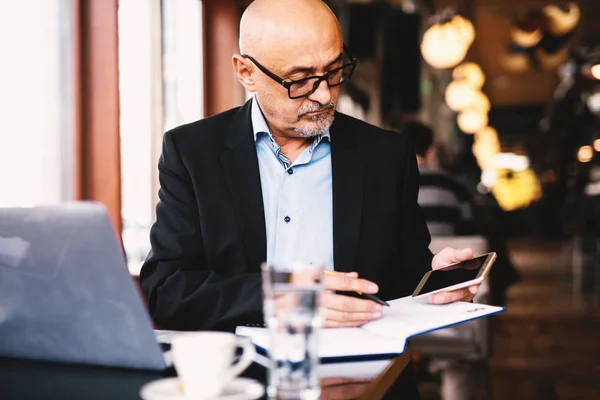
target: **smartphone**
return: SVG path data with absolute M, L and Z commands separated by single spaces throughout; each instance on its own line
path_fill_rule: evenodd
M 420 299 L 439 292 L 445 292 L 467 287 L 481 283 L 487 275 L 496 259 L 496 252 L 490 252 L 466 261 L 451 265 L 442 269 L 433 270 L 426 273 L 412 295 L 412 299 Z

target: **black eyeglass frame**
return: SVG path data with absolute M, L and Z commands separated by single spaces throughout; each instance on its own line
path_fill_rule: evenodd
M 350 60 L 350 63 L 344 64 L 330 71 L 323 75 L 319 75 L 311 76 L 296 80 L 287 81 L 277 75 L 269 70 L 248 54 L 242 54 L 241 57 L 248 59 L 254 63 L 258 69 L 270 78 L 287 89 L 289 99 L 296 99 L 306 97 L 310 95 L 316 91 L 320 85 L 322 81 L 325 81 L 329 87 L 333 87 L 338 86 L 349 80 L 353 73 L 358 61 L 349 51 L 345 43 L 343 46 L 343 50 Z M 291 96 L 291 87 L 295 84 L 302 83 L 316 78 L 317 79 L 314 84 L 312 89 L 307 93 L 300 96 Z M 348 67 L 352 67 L 346 79 L 336 84 L 329 84 L 329 77 L 335 73 Z

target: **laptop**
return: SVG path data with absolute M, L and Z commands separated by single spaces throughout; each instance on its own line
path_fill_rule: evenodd
M 77 202 L 58 205 L 27 208 L 0 208 L 0 357 L 7 357 L 152 370 L 162 370 L 168 367 L 168 360 L 156 338 L 152 323 L 140 294 L 128 270 L 123 252 L 116 238 L 105 209 L 99 203 Z

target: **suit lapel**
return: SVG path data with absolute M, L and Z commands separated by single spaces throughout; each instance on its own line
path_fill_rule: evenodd
M 229 188 L 239 221 L 249 267 L 251 271 L 259 271 L 260 264 L 266 260 L 266 233 L 263 202 L 259 169 L 251 120 L 251 101 L 248 102 L 238 110 L 234 117 L 233 121 L 225 139 L 225 149 L 219 158 Z
M 365 169 L 364 159 L 358 147 L 358 141 L 356 137 L 356 133 L 348 123 L 347 117 L 338 114 L 335 121 L 330 130 L 331 138 L 333 195 L 333 222 L 334 256 L 335 270 L 349 272 L 354 271 L 356 253 L 359 235 L 361 216 Z

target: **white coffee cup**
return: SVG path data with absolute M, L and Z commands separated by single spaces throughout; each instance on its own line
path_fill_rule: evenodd
M 225 386 L 241 373 L 252 363 L 255 352 L 254 346 L 249 338 L 242 337 L 226 332 L 192 332 L 179 334 L 173 337 L 171 352 L 172 358 L 186 398 L 190 400 L 216 398 L 223 390 Z M 244 349 L 238 363 L 233 363 L 238 347 Z

